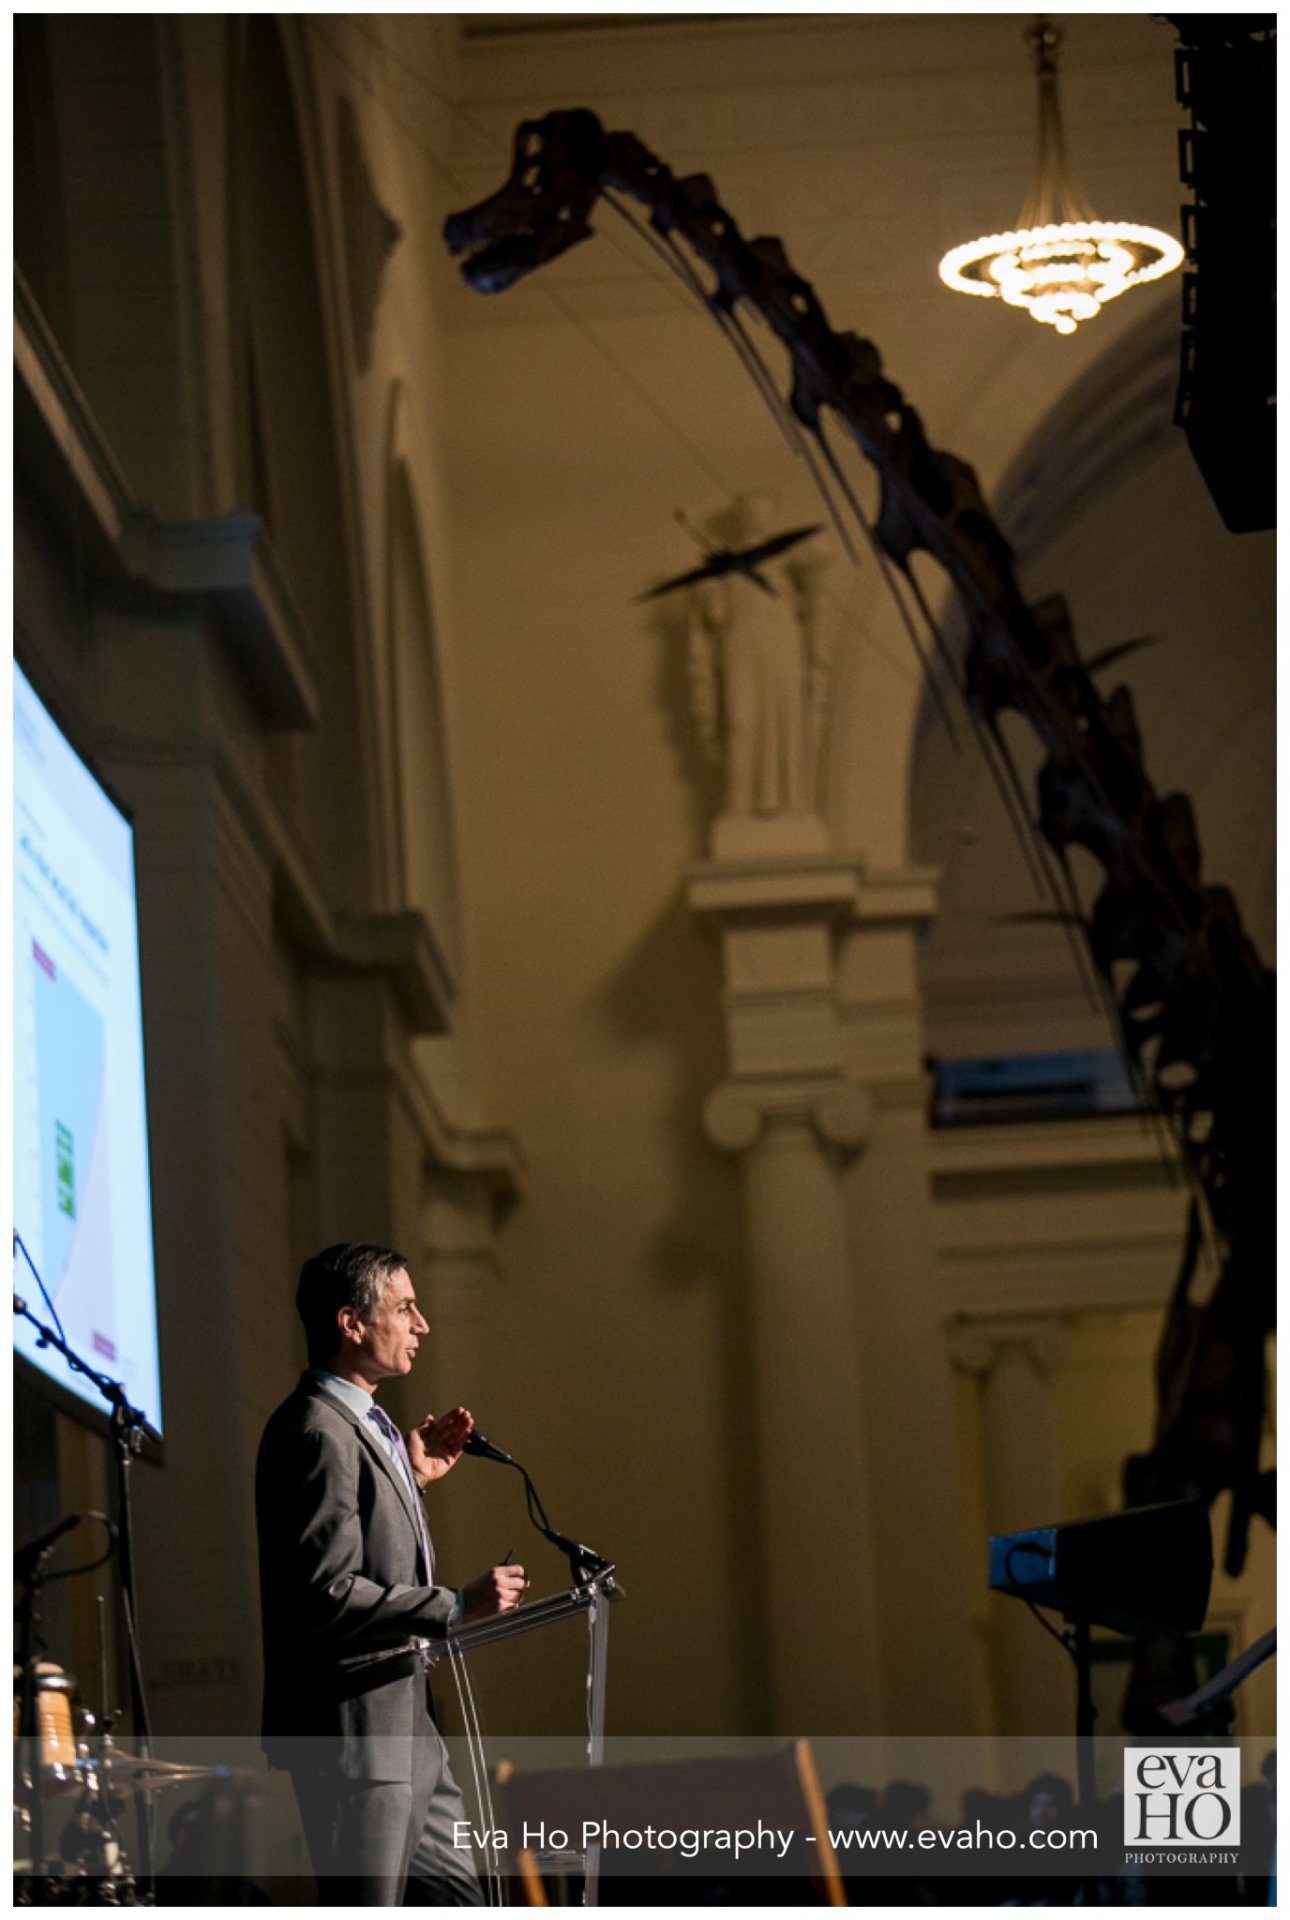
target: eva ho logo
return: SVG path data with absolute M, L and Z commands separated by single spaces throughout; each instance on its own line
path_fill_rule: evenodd
M 1124 1755 L 1124 1843 L 1136 1847 L 1235 1847 L 1240 1841 L 1240 1755 L 1236 1748 L 1159 1747 L 1126 1749 Z

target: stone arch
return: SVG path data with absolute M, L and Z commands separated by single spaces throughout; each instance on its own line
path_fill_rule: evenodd
M 403 384 L 395 380 L 390 392 L 386 469 L 386 733 L 395 774 L 400 874 L 404 900 L 427 915 L 437 942 L 454 972 L 460 964 L 461 939 L 457 841 L 449 723 L 418 489 Z
M 1085 656 L 1133 637 L 1155 635 L 1155 644 L 1127 658 L 1105 681 L 1128 683 L 1137 704 L 1148 768 L 1161 792 L 1180 787 L 1194 798 L 1209 876 L 1232 885 L 1260 950 L 1271 957 L 1273 868 L 1269 834 L 1259 831 L 1270 807 L 1273 760 L 1273 536 L 1231 536 L 1223 527 L 1172 417 L 1177 379 L 1177 315 L 1163 302 L 1120 338 L 1073 384 L 1031 434 L 996 489 L 997 517 L 1013 544 L 1022 588 L 1030 597 L 1064 594 Z M 969 738 L 956 754 L 924 696 L 911 755 L 910 810 L 912 857 L 941 868 L 941 913 L 920 957 L 930 1049 L 946 1056 L 1111 1045 L 1107 1024 L 1080 988 L 1067 938 L 1059 928 L 1009 918 L 1041 906 L 979 752 Z M 1039 746 L 1018 721 L 1007 735 L 1028 793 L 1040 759 Z
M 380 752 L 367 647 L 356 487 L 349 442 L 334 259 L 336 224 L 328 205 L 312 91 L 293 25 L 270 15 L 250 15 L 237 24 L 232 65 L 230 169 L 230 304 L 239 492 L 268 527 L 317 648 L 322 716 L 315 732 L 271 743 L 271 764 L 280 802 L 292 818 L 337 905 L 354 912 L 384 908 L 391 899 L 390 856 L 380 803 Z

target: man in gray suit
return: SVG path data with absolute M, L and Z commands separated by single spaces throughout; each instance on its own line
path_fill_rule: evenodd
M 516 1565 L 496 1566 L 460 1591 L 438 1585 L 419 1492 L 453 1467 L 474 1424 L 464 1407 L 425 1422 L 405 1439 L 373 1399 L 379 1381 L 409 1373 L 420 1337 L 428 1333 L 403 1257 L 390 1249 L 341 1243 L 306 1261 L 296 1290 L 311 1366 L 266 1426 L 257 1461 L 256 1490 L 265 1673 L 263 1744 L 272 1764 L 290 1769 L 323 1902 L 388 1906 L 406 1904 L 480 1904 L 482 1896 L 470 1851 L 454 1846 L 453 1825 L 467 1817 L 428 1703 L 425 1663 L 450 1627 L 516 1608 L 528 1581 Z

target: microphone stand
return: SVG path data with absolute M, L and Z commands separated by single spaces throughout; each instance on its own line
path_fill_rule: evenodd
M 138 1636 L 130 1470 L 146 1438 L 160 1445 L 161 1436 L 129 1401 L 122 1384 L 97 1370 L 80 1357 L 61 1334 L 41 1321 L 31 1310 L 25 1300 L 13 1294 L 13 1312 L 36 1328 L 38 1348 L 52 1348 L 62 1355 L 72 1370 L 88 1379 L 111 1407 L 111 1428 L 116 1469 L 116 1494 L 120 1587 L 126 1630 L 132 1720 L 143 1758 L 152 1758 L 151 1732 L 147 1708 Z M 152 1878 L 151 1809 L 146 1791 L 139 1798 L 139 1880 L 150 1902 L 155 1891 Z
M 574 1588 L 573 1600 L 581 1593 L 612 1601 L 623 1592 L 614 1579 L 615 1564 L 586 1545 L 554 1530 L 526 1467 L 477 1432 L 470 1433 L 462 1450 L 515 1469 L 524 1481 L 528 1516 L 533 1527 L 567 1558 Z M 593 1597 L 589 1612 L 590 1658 L 587 1685 L 588 1717 L 588 1762 L 592 1767 L 602 1765 L 604 1738 L 604 1699 L 607 1651 L 607 1614 Z M 584 1906 L 597 1906 L 601 1850 L 598 1843 L 586 1847 L 582 1861 Z M 459 1671 L 465 1662 L 458 1660 L 453 1665 L 468 1734 L 483 1760 L 482 1734 L 467 1680 L 464 1698 Z M 492 1825 L 490 1805 L 485 1824 Z
M 19 1777 L 26 1782 L 29 1794 L 31 1872 L 34 1880 L 43 1873 L 45 1864 L 43 1786 L 41 1774 L 41 1745 L 35 1681 L 36 1645 L 42 1582 L 38 1557 L 26 1573 L 19 1609 L 19 1658 L 21 1663 Z

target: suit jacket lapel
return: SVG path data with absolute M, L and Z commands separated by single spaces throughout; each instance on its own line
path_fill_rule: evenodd
M 380 1443 L 368 1422 L 360 1418 L 321 1382 L 309 1381 L 308 1388 L 309 1392 L 325 1397 L 330 1405 L 344 1416 L 354 1428 L 360 1440 L 385 1473 L 397 1491 L 420 1547 L 421 1533 L 412 1504 L 412 1494 L 406 1478 Z

